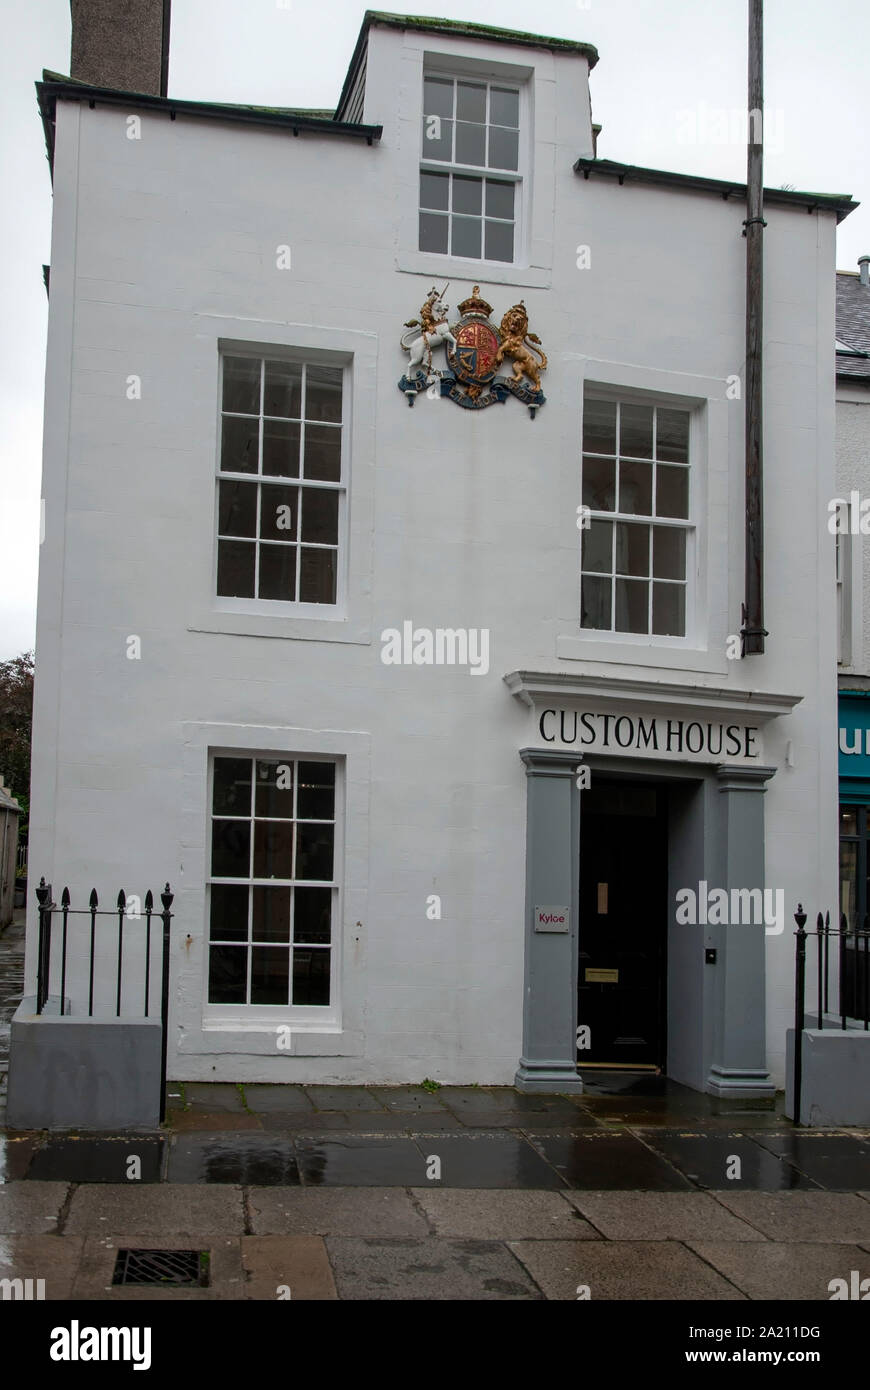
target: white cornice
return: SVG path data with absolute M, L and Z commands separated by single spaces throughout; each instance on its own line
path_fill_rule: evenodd
M 669 712 L 677 706 L 701 709 L 723 719 L 736 715 L 762 720 L 790 714 L 804 696 L 753 690 L 745 690 L 666 681 L 554 672 L 514 671 L 502 677 L 510 692 L 530 707 L 549 699 L 574 700 L 603 704 L 612 709 L 625 710 L 641 708 Z

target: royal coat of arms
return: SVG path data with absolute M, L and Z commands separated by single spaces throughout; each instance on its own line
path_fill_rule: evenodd
M 407 371 L 398 384 L 412 406 L 420 391 L 448 397 L 464 408 L 479 409 L 506 400 L 509 393 L 527 405 L 533 419 L 536 409 L 545 403 L 540 374 L 548 365 L 537 335 L 529 332 L 528 314 L 522 301 L 508 309 L 497 328 L 490 318 L 492 307 L 480 295 L 479 286 L 475 285 L 471 296 L 459 304 L 460 319 L 451 326 L 448 321 L 449 307 L 442 298 L 445 292 L 431 289 L 417 319 L 407 322 L 399 343 L 411 355 Z M 433 366 L 433 350 L 444 346 L 449 370 L 436 370 Z M 498 375 L 498 368 L 509 359 L 512 363 L 512 376 Z

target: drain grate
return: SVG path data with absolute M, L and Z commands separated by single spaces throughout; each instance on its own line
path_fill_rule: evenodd
M 139 1285 L 189 1286 L 209 1287 L 209 1251 L 152 1249 L 120 1249 L 117 1255 L 113 1277 L 113 1285 Z

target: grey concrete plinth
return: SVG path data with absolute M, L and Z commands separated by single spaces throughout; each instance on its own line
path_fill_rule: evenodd
M 583 1083 L 574 1065 L 556 1061 L 533 1061 L 522 1057 L 513 1083 L 518 1091 L 530 1094 L 573 1094 L 580 1095 L 584 1093 Z
M 35 1000 L 25 997 L 12 1020 L 6 1121 L 10 1128 L 27 1129 L 69 1128 L 104 1131 L 125 1128 L 155 1128 L 159 1123 L 161 1087 L 161 1023 L 145 1019 L 98 1019 L 34 1013 Z
M 801 1090 L 800 1095 L 800 1124 L 814 1126 L 870 1126 L 870 1032 L 835 1028 L 822 1030 L 807 1028 L 803 1030 Z M 794 1029 L 787 1031 L 785 1112 L 789 1119 L 794 1119 Z

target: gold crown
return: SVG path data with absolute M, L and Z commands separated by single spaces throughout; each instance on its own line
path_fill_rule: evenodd
M 475 285 L 471 296 L 459 304 L 459 311 L 463 316 L 468 314 L 488 317 L 492 312 L 492 306 L 479 296 L 479 285 Z

